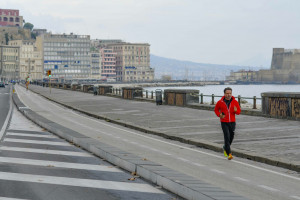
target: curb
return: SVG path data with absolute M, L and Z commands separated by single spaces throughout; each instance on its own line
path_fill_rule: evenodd
M 83 110 L 76 108 L 55 100 L 36 92 L 32 90 L 31 91 L 51 101 L 73 110 L 77 111 L 91 117 L 104 120 L 112 123 L 126 127 L 143 132 L 163 137 L 167 139 L 175 140 L 183 143 L 190 144 L 200 147 L 212 150 L 219 152 L 223 152 L 223 147 L 219 144 L 203 140 L 199 140 L 195 141 L 176 136 L 171 136 L 161 132 L 151 130 L 146 127 L 139 126 L 118 120 L 119 121 L 104 116 L 93 114 Z M 232 150 L 236 156 L 247 159 L 263 163 L 270 165 L 284 168 L 295 171 L 300 172 L 300 165 L 295 163 L 290 162 L 284 159 L 280 159 L 272 157 L 265 157 L 260 155 L 256 153 L 248 152 L 240 149 L 232 148 Z M 258 116 L 264 116 L 259 114 L 258 114 Z M 137 101 L 141 101 L 138 98 Z M 208 105 L 208 111 L 210 109 Z
M 34 112 L 30 109 L 24 106 L 16 94 L 13 94 L 13 101 L 19 111 L 29 119 L 43 128 L 47 129 L 48 131 L 65 139 L 71 143 L 92 153 L 106 160 L 111 163 L 120 167 L 130 172 L 132 172 L 153 183 L 179 196 L 189 200 L 214 200 L 223 199 L 227 197 L 241 200 L 246 199 L 242 197 L 194 178 L 171 169 L 154 162 L 142 158 L 130 153 L 124 151 L 117 148 L 95 140 L 81 134 L 77 132 L 62 126 L 47 119 Z M 212 189 L 219 194 L 211 194 Z M 218 196 L 220 194 L 225 194 L 222 197 Z

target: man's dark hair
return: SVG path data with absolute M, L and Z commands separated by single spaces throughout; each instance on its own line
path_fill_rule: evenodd
M 231 90 L 232 92 L 232 88 L 228 87 L 227 86 L 224 90 L 224 94 L 226 91 L 227 90 Z

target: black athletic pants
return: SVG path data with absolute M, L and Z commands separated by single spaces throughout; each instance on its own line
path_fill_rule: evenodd
M 221 122 L 221 126 L 223 131 L 224 137 L 224 148 L 227 154 L 231 153 L 231 150 L 230 146 L 234 138 L 234 133 L 236 125 L 236 123 L 234 122 Z

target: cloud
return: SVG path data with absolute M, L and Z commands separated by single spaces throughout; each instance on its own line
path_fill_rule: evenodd
M 5 0 L 1 3 L 2 8 L 9 8 L 18 9 L 26 21 L 33 23 L 35 27 L 48 29 L 55 33 L 71 33 L 89 35 L 93 38 L 99 38 L 124 39 L 130 42 L 147 42 L 151 44 L 151 52 L 157 55 L 173 58 L 198 62 L 227 64 L 240 63 L 246 63 L 250 60 L 258 66 L 262 65 L 262 57 L 270 58 L 273 47 L 294 48 L 300 48 L 294 44 L 300 44 L 300 39 L 297 34 L 300 30 L 300 13 L 298 9 L 300 5 L 300 1 L 296 0 L 253 0 L 249 1 L 233 0 L 108 0 L 23 0 Z

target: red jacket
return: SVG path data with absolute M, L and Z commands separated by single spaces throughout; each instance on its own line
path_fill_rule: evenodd
M 227 105 L 224 101 L 225 96 L 223 96 L 217 103 L 214 110 L 216 115 L 219 117 L 222 112 L 226 115 L 225 116 L 222 120 L 220 117 L 220 121 L 223 122 L 235 122 L 235 114 L 239 115 L 241 111 L 239 104 L 233 96 L 232 95 L 232 100 L 228 109 Z M 237 111 L 235 113 L 234 110 L 234 105 L 237 109 Z

